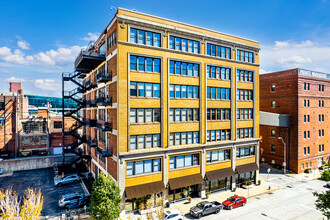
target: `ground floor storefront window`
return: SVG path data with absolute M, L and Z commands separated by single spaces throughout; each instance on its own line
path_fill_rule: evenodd
M 126 199 L 125 202 L 125 211 L 128 212 L 141 209 L 147 209 L 155 207 L 162 206 L 163 200 L 163 193 L 157 193 L 159 194 L 154 194 L 145 196 L 143 197 L 131 199 Z
M 240 174 L 235 174 L 236 182 L 236 187 L 240 187 L 246 183 L 246 182 L 251 181 L 253 183 L 255 183 L 256 171 L 251 171 L 253 172 L 248 172 Z
M 205 183 L 205 188 L 206 192 L 210 192 L 210 193 L 223 190 L 227 190 L 230 189 L 231 185 L 232 177 L 228 177 L 219 179 L 215 180 L 207 181 Z
M 189 186 L 176 189 L 169 189 L 169 201 L 175 201 L 179 200 L 184 199 L 190 196 L 191 197 L 198 197 L 200 189 L 200 184 L 196 184 L 196 185 Z

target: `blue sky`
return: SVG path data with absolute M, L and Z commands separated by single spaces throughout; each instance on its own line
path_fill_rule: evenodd
M 90 0 L 58 0 L 54 1 L 40 0 L 27 1 L 23 0 L 0 0 L 0 91 L 8 91 L 9 81 L 21 81 L 25 94 L 35 94 L 61 96 L 61 73 L 73 71 L 73 62 L 79 50 L 104 29 L 114 15 L 115 10 L 110 10 L 111 6 L 137 10 L 141 12 L 175 20 L 258 41 L 261 47 L 260 56 L 260 73 L 299 67 L 330 73 L 330 0 L 277 0 L 241 1 L 229 0 L 199 1 L 191 0 L 187 1 L 169 0 L 165 1 L 151 0 Z

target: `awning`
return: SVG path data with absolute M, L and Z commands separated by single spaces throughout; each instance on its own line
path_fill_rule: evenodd
M 229 168 L 221 169 L 208 172 L 206 172 L 206 176 L 208 180 L 214 180 L 223 178 L 233 176 L 236 174 L 234 173 L 232 168 L 230 166 Z
M 252 172 L 253 171 L 258 170 L 258 167 L 256 163 L 249 163 L 251 164 L 247 164 L 241 165 L 236 167 L 238 173 L 240 174 L 248 172 Z
M 157 181 L 159 182 L 154 182 L 145 184 L 127 187 L 126 188 L 126 195 L 127 199 L 137 198 L 153 194 L 162 192 L 165 188 L 163 181 Z
M 204 181 L 201 175 L 202 174 L 197 174 L 193 175 L 187 176 L 171 179 L 169 180 L 169 184 L 171 189 L 176 189 L 189 186 L 203 183 Z

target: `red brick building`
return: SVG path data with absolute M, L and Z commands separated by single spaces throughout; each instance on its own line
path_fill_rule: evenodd
M 296 68 L 289 70 L 282 71 L 260 75 L 260 110 L 266 112 L 282 114 L 288 114 L 290 117 L 290 124 L 289 128 L 265 125 L 260 124 L 260 135 L 262 138 L 260 157 L 262 161 L 272 164 L 277 164 L 282 165 L 284 160 L 284 146 L 282 140 L 278 139 L 280 136 L 286 144 L 286 161 L 287 169 L 300 173 L 309 168 L 313 169 L 321 166 L 323 161 L 329 162 L 330 156 L 329 114 L 330 98 L 330 74 Z

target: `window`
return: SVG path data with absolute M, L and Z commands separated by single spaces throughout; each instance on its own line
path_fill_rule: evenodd
M 112 32 L 107 39 L 107 48 L 108 50 L 113 46 L 116 44 L 117 40 L 117 32 L 116 30 Z M 136 37 L 136 32 L 135 35 Z
M 174 169 L 193 166 L 199 165 L 199 154 L 187 154 L 189 155 L 171 156 L 170 159 L 170 169 Z
M 207 97 L 208 99 L 223 100 L 230 100 L 231 98 L 231 93 L 230 88 L 223 88 L 211 87 L 207 87 Z
M 170 144 L 171 146 L 178 145 L 184 145 L 188 144 L 199 143 L 199 131 L 195 132 L 182 132 L 170 133 Z M 174 138 L 175 136 L 175 140 Z
M 149 83 L 135 82 L 131 82 L 130 85 L 130 94 L 131 96 L 142 97 L 155 97 L 159 98 L 160 96 L 160 84 Z
M 304 83 L 304 90 L 305 90 L 309 91 L 310 89 L 310 83 Z
M 137 135 L 131 135 L 130 138 L 130 149 L 137 149 L 137 143 L 139 146 L 139 148 L 151 148 L 160 147 L 161 139 L 160 134 L 149 134 L 147 135 L 141 135 L 135 136 Z
M 253 118 L 253 109 L 237 109 L 237 119 L 242 120 L 252 120 Z
M 236 71 L 237 77 L 237 81 L 246 82 L 253 82 L 253 75 L 254 75 L 253 71 L 241 70 L 237 69 L 237 73 Z
M 247 90 L 241 89 L 237 89 L 237 100 L 244 101 L 252 101 L 253 99 L 253 90 Z
M 247 147 L 240 147 L 236 149 L 236 157 L 239 158 L 243 157 L 254 156 L 255 154 L 255 146 L 249 146 Z
M 227 150 L 210 151 L 207 152 L 207 163 L 218 162 L 229 160 L 231 159 L 231 156 L 230 149 L 225 149 Z
M 231 109 L 227 108 L 228 109 L 219 109 L 221 108 L 216 109 L 212 108 L 213 109 L 209 108 L 207 110 L 207 120 L 211 121 L 214 120 L 230 120 L 231 118 Z
M 127 176 L 129 176 L 141 174 L 161 171 L 161 159 L 159 158 L 157 159 L 146 160 L 131 162 L 127 162 L 126 166 L 126 170 Z
M 172 98 L 199 98 L 199 86 L 195 86 L 177 85 L 172 85 L 171 83 L 169 90 L 171 99 Z M 188 89 L 188 93 L 187 91 Z M 193 94 L 192 92 L 193 90 Z
M 231 48 L 227 47 L 220 46 L 208 43 L 207 45 L 207 49 L 206 54 L 212 56 L 224 58 L 229 59 L 231 59 Z
M 175 61 L 171 60 L 170 63 L 170 74 L 180 75 L 189 76 L 193 76 L 198 77 L 199 75 L 199 64 L 186 63 L 186 62 Z
M 158 33 L 156 33 L 148 31 L 139 30 L 135 28 L 130 28 L 130 42 L 135 43 L 143 44 L 145 45 L 159 47 L 161 46 L 161 35 Z
M 199 41 L 190 40 L 178 37 L 172 36 L 170 36 L 169 44 L 169 48 L 172 49 L 178 50 L 186 52 L 194 53 L 199 54 L 200 52 L 200 45 Z M 187 44 L 188 41 L 188 46 Z
M 160 59 L 156 58 L 154 58 L 144 57 L 131 55 L 130 58 L 130 70 L 137 71 L 147 72 L 151 72 L 160 73 Z
M 130 108 L 130 122 L 133 123 L 143 123 L 148 122 L 146 123 L 155 122 L 160 122 L 160 110 L 159 108 L 149 109 L 136 109 L 132 108 L 131 110 Z
M 253 132 L 253 128 L 239 128 L 238 127 L 237 132 L 236 134 L 238 139 L 251 138 L 255 137 L 254 136 Z
M 310 147 L 307 147 L 307 153 L 309 156 L 310 152 Z
M 319 88 L 319 92 L 324 92 L 324 85 L 321 85 L 320 83 Z
M 228 128 L 228 130 L 208 130 L 207 133 L 207 142 L 223 141 L 230 140 L 231 140 L 231 132 Z
M 275 145 L 271 145 L 271 152 L 274 152 L 275 154 Z
M 277 101 L 273 100 L 271 102 L 271 107 L 274 108 L 276 107 L 276 102 Z
M 237 49 L 236 52 L 236 60 L 245 62 L 254 63 L 254 54 L 255 53 L 251 52 L 240 50 Z
M 273 85 L 271 85 L 271 92 L 275 92 L 276 91 L 276 87 L 273 83 Z
M 0 117 L 0 126 L 4 126 L 5 124 L 5 118 L 4 117 Z
M 220 67 L 212 66 L 207 66 L 207 77 L 211 79 L 217 79 L 226 80 L 230 80 L 231 78 L 231 69 L 229 68 Z
M 5 102 L 0 102 L 0 110 L 5 110 Z
M 54 121 L 54 129 L 62 129 L 62 121 Z

